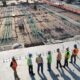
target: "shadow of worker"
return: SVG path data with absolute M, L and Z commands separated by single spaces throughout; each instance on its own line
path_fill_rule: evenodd
M 80 76 L 79 76 L 73 71 L 68 67 L 68 69 L 66 69 L 69 73 L 74 79 L 75 80 L 80 80 Z
M 47 79 L 44 73 L 43 72 L 41 76 L 40 72 L 39 75 L 41 79 L 42 80 L 47 80 Z
M 50 72 L 49 70 L 50 77 L 51 75 L 52 80 L 58 80 L 59 75 L 57 73 L 57 75 L 51 70 Z
M 69 77 L 65 74 L 63 69 L 61 67 L 61 72 L 58 68 L 58 70 L 61 75 L 61 77 L 65 78 L 63 79 L 66 80 L 71 80 L 70 77 Z
M 31 80 L 36 80 L 34 76 L 32 75 L 30 75 Z
M 71 64 L 77 69 L 80 73 L 80 66 L 79 66 L 76 64 Z

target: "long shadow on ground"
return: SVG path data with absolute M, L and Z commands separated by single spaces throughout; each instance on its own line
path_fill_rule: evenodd
M 30 75 L 31 80 L 36 80 L 34 76 Z
M 80 80 L 80 76 L 79 76 L 73 71 L 68 67 L 67 70 L 65 67 L 66 71 L 68 71 L 70 75 L 75 79 L 73 80 Z
M 60 75 L 55 75 L 55 73 L 51 70 L 50 72 L 49 70 L 50 77 L 51 75 L 52 80 L 58 80 L 58 76 Z
M 62 68 L 60 72 L 59 68 L 58 70 L 61 75 L 61 78 L 62 76 L 64 80 L 71 80 L 70 77 L 69 77 L 65 74 L 63 69 Z
M 47 80 L 47 79 L 44 73 L 43 72 L 41 76 L 40 72 L 39 75 L 41 79 L 42 80 Z
M 77 64 L 73 64 L 73 65 L 80 73 L 80 68 Z

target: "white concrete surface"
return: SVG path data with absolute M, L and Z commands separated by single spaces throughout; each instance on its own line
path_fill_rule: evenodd
M 10 67 L 11 58 L 14 56 L 16 57 L 18 65 L 17 70 L 18 74 L 20 78 L 20 80 L 80 80 L 80 51 L 79 52 L 78 56 L 79 58 L 77 58 L 77 65 L 79 66 L 76 66 L 76 68 L 71 64 L 69 62 L 69 65 L 70 69 L 68 71 L 64 69 L 60 70 L 62 69 L 58 69 L 61 71 L 59 72 L 56 68 L 56 49 L 59 48 L 61 49 L 62 55 L 62 64 L 64 64 L 64 54 L 65 48 L 69 47 L 71 51 L 73 49 L 73 45 L 76 43 L 80 50 L 80 42 L 80 41 L 72 41 L 70 42 L 61 43 L 57 44 L 47 45 L 34 47 L 21 49 L 6 51 L 0 52 L 0 80 L 14 80 L 14 77 L 12 69 Z M 37 65 L 35 61 L 36 56 L 41 53 L 43 58 L 44 64 L 44 71 L 45 77 L 43 77 L 41 78 L 37 73 Z M 32 53 L 33 55 L 33 59 L 32 57 L 33 62 L 33 66 L 35 75 L 34 78 L 31 78 L 29 74 L 28 73 L 28 68 L 26 59 L 29 53 Z M 52 64 L 52 68 L 53 72 L 49 73 L 47 70 L 47 60 L 46 62 L 47 53 L 50 49 L 52 52 L 53 60 Z

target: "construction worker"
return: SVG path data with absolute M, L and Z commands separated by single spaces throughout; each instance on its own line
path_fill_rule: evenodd
M 14 72 L 14 76 L 15 80 L 20 80 L 20 79 L 17 74 L 16 67 L 17 69 L 17 63 L 14 57 L 13 57 L 11 62 L 10 65 L 11 69 L 12 68 Z
M 61 61 L 62 57 L 59 47 L 57 50 L 57 64 L 56 68 L 58 69 L 58 65 L 60 65 L 60 68 L 62 68 Z
M 79 51 L 76 44 L 74 46 L 73 52 L 72 50 L 71 61 L 70 63 L 73 63 L 73 58 L 74 60 L 75 65 L 76 63 L 76 57 Z
M 48 71 L 51 71 L 51 67 L 52 59 L 51 51 L 48 51 L 47 61 Z
M 30 75 L 34 76 L 36 74 L 33 73 L 33 69 L 32 58 L 32 54 L 29 54 L 29 56 L 27 60 L 28 67 L 29 73 Z
M 43 75 L 43 57 L 42 59 L 41 55 L 40 53 L 36 59 L 36 62 L 38 66 L 37 71 L 39 75 L 39 73 L 41 67 L 41 71 Z
M 66 48 L 65 55 L 64 67 L 63 65 L 64 69 L 66 65 L 68 68 L 68 61 L 70 57 L 70 53 L 69 48 Z

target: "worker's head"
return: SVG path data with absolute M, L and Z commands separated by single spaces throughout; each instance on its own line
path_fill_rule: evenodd
M 77 45 L 75 43 L 74 48 L 77 48 Z
M 30 59 L 32 56 L 32 54 L 29 54 Z
M 15 61 L 15 57 L 12 57 L 12 60 Z
M 41 57 L 41 54 L 37 55 L 40 57 Z
M 60 52 L 60 49 L 58 47 L 57 52 Z
M 67 51 L 69 51 L 69 48 L 66 48 Z
M 48 55 L 52 54 L 51 53 L 51 51 L 48 51 Z

